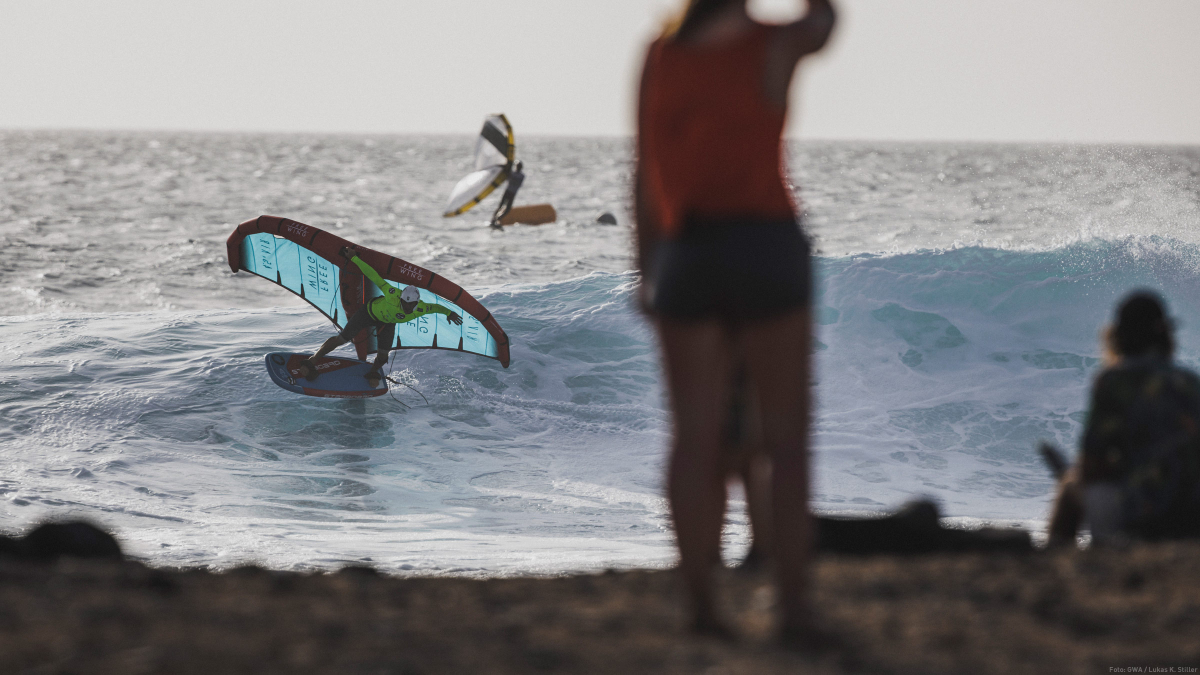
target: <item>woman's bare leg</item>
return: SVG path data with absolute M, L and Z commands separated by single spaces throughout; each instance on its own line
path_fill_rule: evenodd
M 738 351 L 746 361 L 761 413 L 763 443 L 772 461 L 771 493 L 773 538 L 771 551 L 775 555 L 784 634 L 793 636 L 805 630 L 809 621 L 809 569 L 812 541 L 812 526 L 809 508 L 809 460 L 810 394 L 812 326 L 810 311 L 805 308 L 779 318 L 750 324 L 738 333 Z
M 749 455 L 745 460 L 742 471 L 742 475 L 752 538 L 751 546 L 743 563 L 747 569 L 756 570 L 762 567 L 771 557 L 773 534 L 771 524 L 771 466 L 770 459 L 762 453 L 758 445 L 748 448 Z
M 763 446 L 761 416 L 756 393 L 747 378 L 743 378 L 741 439 L 739 451 L 740 465 L 739 469 L 745 492 L 746 507 L 751 533 L 751 545 L 739 568 L 748 571 L 758 571 L 766 565 L 770 557 L 773 536 L 771 524 L 771 461 Z
M 658 325 L 663 350 L 673 424 L 673 439 L 667 479 L 667 491 L 680 553 L 680 569 L 692 601 L 697 629 L 703 631 L 722 630 L 714 608 L 713 569 L 720 564 L 720 540 L 726 497 L 722 439 L 722 427 L 728 412 L 731 382 L 730 340 L 725 329 L 716 321 L 677 323 L 662 320 Z

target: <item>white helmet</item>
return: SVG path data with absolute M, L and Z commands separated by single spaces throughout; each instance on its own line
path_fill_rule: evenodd
M 403 291 L 401 295 L 401 300 L 406 303 L 415 303 L 420 301 L 420 294 L 418 288 L 412 285 L 408 285 Z

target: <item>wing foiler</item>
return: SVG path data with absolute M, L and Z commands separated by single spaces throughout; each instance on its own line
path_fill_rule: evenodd
M 283 287 L 301 297 L 328 318 L 339 328 L 344 328 L 349 318 L 368 301 L 383 294 L 353 265 L 337 254 L 344 246 L 355 246 L 360 258 L 401 289 L 414 284 L 419 290 L 422 301 L 440 304 L 459 314 L 463 320 L 461 325 L 453 325 L 441 314 L 426 316 L 396 326 L 393 349 L 440 349 L 473 353 L 498 360 L 505 369 L 509 364 L 509 339 L 496 320 L 486 308 L 458 285 L 432 272 L 398 258 L 360 246 L 318 228 L 280 217 L 264 215 L 240 224 L 227 240 L 228 263 L 233 271 L 245 270 Z M 368 327 L 353 338 L 359 360 L 379 350 L 374 332 Z
M 475 145 L 474 158 L 474 171 L 460 180 L 453 189 L 444 211 L 444 217 L 453 217 L 468 211 L 489 195 L 509 178 L 515 165 L 515 142 L 512 128 L 504 114 L 487 116 Z
M 460 180 L 452 191 L 443 216 L 452 217 L 466 212 L 486 198 L 501 185 L 508 183 L 491 219 L 490 227 L 497 228 L 518 223 L 537 225 L 556 221 L 556 212 L 550 204 L 514 206 L 513 202 L 524 180 L 524 174 L 521 161 L 516 159 L 514 134 L 511 126 L 503 113 L 487 117 L 476 143 L 474 156 L 475 170 Z

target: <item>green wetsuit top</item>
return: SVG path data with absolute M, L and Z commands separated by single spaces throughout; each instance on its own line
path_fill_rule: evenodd
M 372 267 L 354 255 L 351 260 L 362 272 L 370 280 L 383 292 L 383 296 L 372 299 L 367 305 L 368 313 L 374 320 L 385 323 L 405 323 L 429 314 L 443 314 L 449 316 L 456 313 L 440 304 L 419 301 L 411 311 L 406 312 L 401 303 L 401 291 L 381 277 Z

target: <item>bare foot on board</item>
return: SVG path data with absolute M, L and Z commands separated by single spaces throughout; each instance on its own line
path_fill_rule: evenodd
M 309 359 L 304 359 L 300 361 L 299 366 L 300 373 L 304 376 L 306 380 L 311 381 L 317 379 L 318 371 L 314 362 Z

